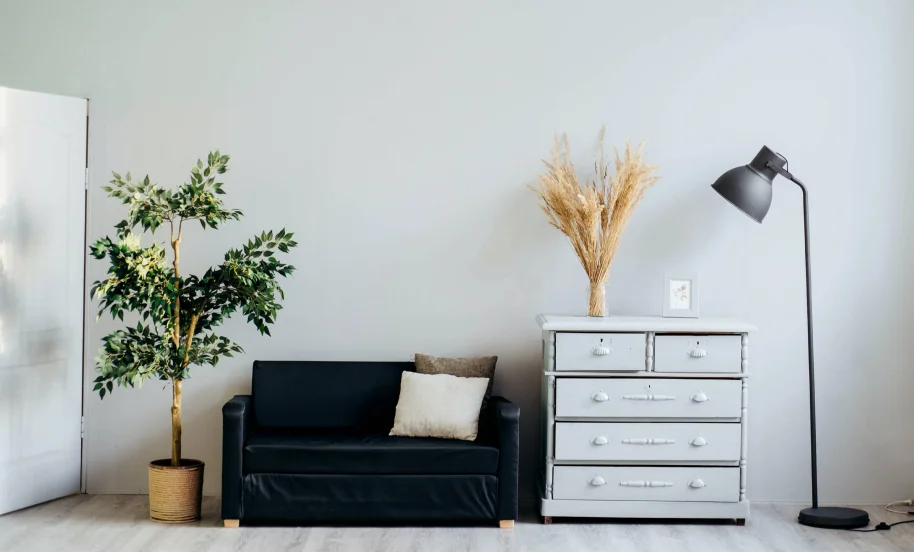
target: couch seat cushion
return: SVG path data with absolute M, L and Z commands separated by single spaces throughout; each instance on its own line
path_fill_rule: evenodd
M 340 474 L 396 474 L 401 475 L 422 474 L 497 474 L 499 449 L 478 442 L 446 439 L 401 437 L 378 434 L 314 433 L 301 431 L 275 430 L 259 428 L 249 436 L 243 448 L 243 469 L 245 473 Z

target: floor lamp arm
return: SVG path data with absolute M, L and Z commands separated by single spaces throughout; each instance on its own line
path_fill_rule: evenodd
M 806 187 L 798 179 L 792 179 L 802 190 L 804 222 L 805 257 L 807 308 L 809 389 L 810 403 L 811 463 L 812 506 L 818 509 L 817 458 L 817 441 L 816 404 L 814 358 L 813 321 L 812 304 L 811 275 L 809 220 L 808 196 Z
M 811 278 L 810 243 L 808 197 L 807 188 L 800 180 L 784 169 L 768 161 L 767 166 L 794 183 L 800 188 L 802 193 L 804 224 L 804 239 L 806 290 L 808 357 L 810 410 L 811 460 L 812 508 L 818 508 L 817 458 L 816 405 L 815 387 L 812 303 Z

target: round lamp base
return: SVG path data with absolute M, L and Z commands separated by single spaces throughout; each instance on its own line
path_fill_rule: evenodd
M 863 527 L 869 524 L 869 517 L 867 512 L 858 509 L 839 507 L 819 507 L 817 508 L 806 508 L 801 511 L 798 518 L 799 523 L 804 525 L 821 528 L 844 529 L 850 529 Z

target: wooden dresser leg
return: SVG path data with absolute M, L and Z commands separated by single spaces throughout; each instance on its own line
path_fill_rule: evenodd
M 550 516 L 544 516 L 542 519 L 543 524 L 547 525 L 551 525 L 553 522 L 553 518 Z
M 224 527 L 229 528 L 238 528 L 240 524 L 240 521 L 236 519 L 225 519 L 224 522 Z
M 507 528 L 513 528 L 516 521 L 512 520 L 500 520 L 499 523 L 499 527 L 504 529 Z

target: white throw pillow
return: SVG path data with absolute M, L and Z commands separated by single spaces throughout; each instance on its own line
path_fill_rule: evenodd
M 421 374 L 404 370 L 402 374 L 400 393 L 393 427 L 389 435 L 396 436 L 449 438 L 465 440 L 476 440 L 480 410 L 487 387 L 489 378 L 468 378 L 442 374 Z

